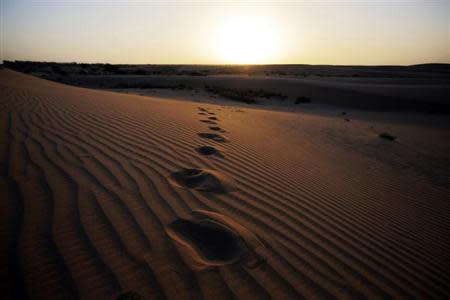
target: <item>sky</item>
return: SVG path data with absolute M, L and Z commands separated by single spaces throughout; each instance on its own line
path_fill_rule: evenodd
M 423 63 L 450 63 L 450 0 L 361 0 L 233 1 L 141 0 L 137 1 L 41 0 L 0 0 L 1 15 L 0 24 L 0 60 L 15 60 L 132 64 L 225 64 L 243 63 L 268 64 L 324 64 L 347 65 L 407 65 Z

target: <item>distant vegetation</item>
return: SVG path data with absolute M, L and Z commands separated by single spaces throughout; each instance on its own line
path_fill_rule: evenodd
M 254 75 L 304 77 L 333 77 L 388 78 L 439 77 L 448 77 L 450 74 L 450 64 L 429 64 L 406 66 L 338 66 L 316 65 L 213 65 L 147 65 L 109 64 L 93 63 L 95 64 L 79 63 L 34 62 L 30 61 L 4 61 L 5 67 L 26 73 L 47 74 L 52 74 L 52 66 L 58 65 L 61 70 L 70 75 L 74 74 L 85 75 L 138 75 L 142 76 L 153 75 L 205 76 L 214 75 Z
M 297 97 L 294 103 L 296 104 L 305 103 L 310 103 L 311 101 L 312 100 L 308 97 L 300 96 L 302 97 Z
M 143 76 L 152 75 L 173 75 L 196 76 L 207 76 L 211 70 L 204 70 L 196 66 L 187 66 L 181 65 L 177 66 L 155 65 L 138 65 L 104 64 L 68 63 L 44 62 L 18 61 L 4 61 L 5 67 L 24 73 L 33 73 L 39 75 L 43 74 L 48 75 L 56 74 L 57 75 L 63 75 L 62 72 L 66 75 L 139 75 Z
M 257 99 L 265 98 L 266 99 L 276 99 L 283 100 L 287 99 L 287 96 L 280 93 L 273 92 L 260 89 L 258 90 L 229 88 L 225 87 L 213 86 L 205 86 L 206 91 L 210 92 L 225 98 L 236 101 L 243 102 L 248 104 L 252 104 L 257 103 Z
M 63 76 L 67 76 L 68 74 L 68 72 L 63 69 L 59 66 L 57 65 L 53 65 L 52 67 L 52 71 L 56 74 Z
M 192 90 L 193 88 L 184 84 L 157 84 L 150 82 L 122 82 L 116 84 L 112 86 L 112 88 L 119 89 L 163 89 L 182 90 Z
M 107 64 L 104 67 L 104 71 L 110 73 L 118 73 L 120 70 L 119 66 L 115 65 Z

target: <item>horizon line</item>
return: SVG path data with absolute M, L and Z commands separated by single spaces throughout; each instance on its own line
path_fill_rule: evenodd
M 66 61 L 44 61 L 22 60 L 1 60 L 0 64 L 4 64 L 4 62 L 17 62 L 40 63 L 70 64 L 104 65 L 111 65 L 134 66 L 178 66 L 325 66 L 348 67 L 390 67 L 388 66 L 396 67 L 408 67 L 426 65 L 450 65 L 450 62 L 427 62 L 412 64 L 343 64 L 334 64 L 294 63 L 285 63 L 287 64 L 279 63 L 256 64 L 224 63 L 155 63 L 121 63 L 99 62 L 88 62 Z

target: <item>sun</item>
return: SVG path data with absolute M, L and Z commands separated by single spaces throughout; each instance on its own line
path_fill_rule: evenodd
M 279 44 L 273 27 L 269 22 L 262 19 L 246 17 L 248 18 L 235 18 L 226 21 L 219 30 L 217 44 L 218 52 L 220 59 L 226 63 L 239 64 L 259 64 L 268 63 L 274 60 L 276 55 L 276 51 Z

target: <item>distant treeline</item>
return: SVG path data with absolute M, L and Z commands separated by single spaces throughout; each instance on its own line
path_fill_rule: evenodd
M 44 62 L 22 61 L 4 61 L 5 67 L 21 72 L 29 74 L 34 73 L 38 75 L 43 74 L 53 74 L 66 76 L 71 75 L 161 75 L 199 76 L 217 75 L 246 74 L 250 75 L 254 73 L 253 67 L 247 66 L 238 66 L 216 65 L 212 66 L 192 65 L 140 65 L 97 63 L 90 64 L 86 63 L 78 63 L 74 62 L 70 63 Z
M 67 63 L 45 62 L 19 61 L 4 61 L 4 66 L 25 73 L 33 73 L 39 75 L 45 74 L 62 76 L 79 75 L 169 75 L 192 76 L 225 75 L 249 75 L 282 76 L 307 77 L 311 76 L 326 77 L 376 77 L 380 78 L 437 77 L 450 77 L 450 64 L 426 64 L 407 66 L 341 66 L 319 65 L 305 65 L 301 64 L 295 65 L 141 65 L 119 64 L 106 64 L 96 63 L 92 64 L 82 63 Z
M 174 66 L 162 66 L 128 65 L 103 64 L 99 63 L 94 64 L 80 63 L 35 62 L 29 61 L 4 61 L 4 66 L 11 69 L 28 74 L 32 73 L 41 74 L 55 74 L 64 76 L 73 75 L 176 75 L 199 76 L 206 76 L 206 73 L 193 70 L 184 70 Z

